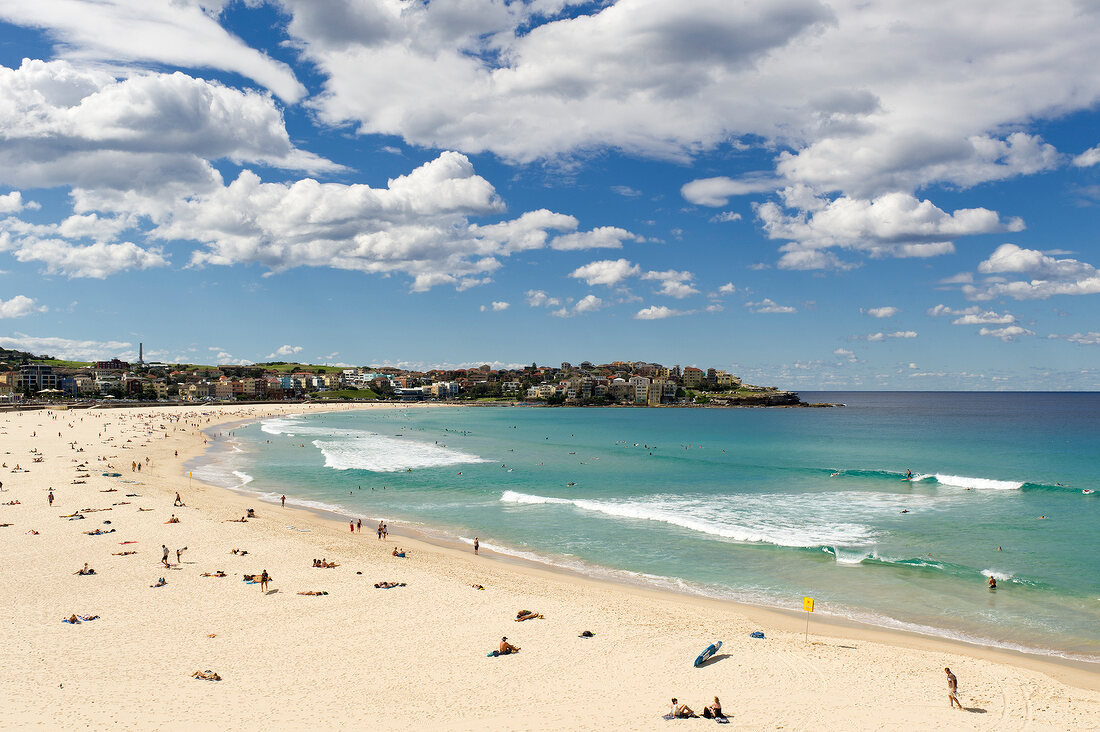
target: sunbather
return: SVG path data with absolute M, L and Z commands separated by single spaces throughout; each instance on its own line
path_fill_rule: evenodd
M 151 587 L 161 587 L 166 585 L 167 583 L 164 577 L 162 577 L 158 579 L 156 583 L 150 586 Z
M 95 570 L 89 567 L 88 563 L 85 563 L 83 568 L 74 573 L 74 575 L 95 575 Z
M 220 681 L 222 679 L 217 673 L 210 670 L 204 671 L 197 671 L 192 674 L 192 677 L 197 679 L 204 680 Z
M 527 610 L 521 610 L 517 612 L 515 620 L 518 622 L 530 619 L 542 619 L 542 614 Z
M 314 596 L 328 595 L 327 591 L 300 591 L 296 593 L 299 595 Z
M 715 695 L 713 703 L 704 707 L 703 718 L 713 718 L 717 720 L 722 720 L 727 719 L 723 713 L 719 698 Z
M 685 704 L 679 704 L 677 698 L 672 698 L 669 715 L 674 718 L 694 718 L 698 716 Z
M 518 652 L 520 648 L 509 643 L 506 636 L 501 639 L 498 650 L 500 655 L 505 655 Z
M 199 576 L 208 577 L 227 577 L 226 573 L 222 570 L 219 570 L 214 573 L 204 572 Z

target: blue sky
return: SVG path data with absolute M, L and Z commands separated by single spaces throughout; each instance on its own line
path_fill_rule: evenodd
M 595 2 L 572 0 L 181 0 L 156 4 L 141 0 L 0 0 L 0 345 L 73 358 L 135 357 L 139 341 L 153 359 L 209 363 L 275 361 L 409 366 L 631 359 L 729 369 L 749 381 L 800 389 L 1100 389 L 1100 248 L 1096 239 L 1100 194 L 1100 11 L 1075 2 L 821 2 L 817 0 L 626 0 Z

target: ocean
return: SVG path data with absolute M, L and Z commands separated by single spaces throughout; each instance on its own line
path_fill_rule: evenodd
M 379 519 L 469 544 L 476 535 L 488 549 L 601 577 L 767 606 L 801 609 L 803 596 L 814 597 L 817 611 L 876 625 L 1048 655 L 1100 663 L 1100 393 L 802 392 L 805 401 L 843 403 L 844 407 L 817 409 L 609 409 L 485 407 L 371 410 L 268 419 L 236 429 L 194 465 L 196 477 L 272 500 L 285 493 L 289 503 L 362 519 L 371 531 Z M 986 588 L 989 575 L 999 582 L 996 591 Z

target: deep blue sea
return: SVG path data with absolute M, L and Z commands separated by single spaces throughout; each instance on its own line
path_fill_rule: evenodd
M 376 523 L 380 518 L 469 542 L 476 535 L 484 547 L 597 575 L 765 605 L 798 608 L 804 595 L 816 598 L 816 610 L 875 624 L 1100 663 L 1100 393 L 802 392 L 805 401 L 844 403 L 844 407 L 825 409 L 741 409 L 401 408 L 270 419 L 237 429 L 205 458 L 195 475 L 271 499 L 285 493 L 289 501 Z M 995 592 L 986 587 L 990 574 L 999 582 Z

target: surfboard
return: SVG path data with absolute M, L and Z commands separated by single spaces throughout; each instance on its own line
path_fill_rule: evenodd
M 694 667 L 698 667 L 714 656 L 722 646 L 722 641 L 717 641 L 714 643 L 707 647 L 696 659 L 694 663 Z

